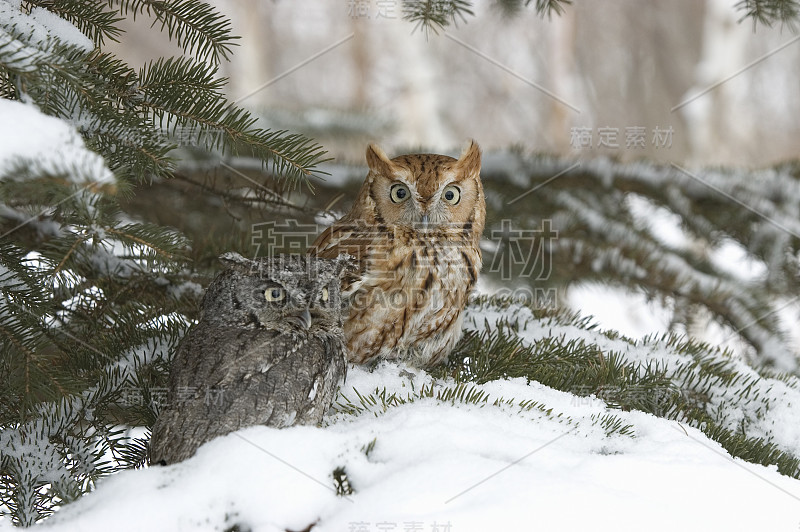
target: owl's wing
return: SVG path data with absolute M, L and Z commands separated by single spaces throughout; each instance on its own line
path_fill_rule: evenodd
M 170 393 L 153 429 L 150 445 L 150 463 L 175 463 L 191 456 L 200 445 L 213 438 L 255 424 L 283 427 L 298 422 L 318 422 L 333 398 L 339 378 L 344 374 L 344 347 L 340 337 L 322 338 L 285 334 L 263 329 L 234 329 L 214 326 L 201 322 L 182 342 L 174 359 L 170 374 Z
M 369 229 L 365 224 L 335 223 L 320 234 L 308 250 L 309 254 L 328 259 L 334 259 L 343 253 L 352 256 L 355 260 L 356 268 L 344 274 L 342 280 L 342 294 L 351 293 L 357 286 L 367 267 L 367 260 L 376 239 L 375 229 Z
M 252 376 L 267 373 L 270 369 L 282 363 L 287 357 L 296 356 L 297 351 L 305 347 L 304 341 L 290 334 L 281 334 L 274 331 L 256 330 L 245 338 L 239 337 L 241 348 L 218 366 L 212 378 L 217 379 L 220 386 L 225 387 L 236 385 L 249 380 Z
M 291 340 L 277 331 L 264 329 L 252 329 L 204 326 L 202 322 L 191 331 L 180 345 L 172 364 L 170 375 L 172 389 L 195 386 L 199 383 L 211 387 L 225 385 L 248 371 L 259 371 L 262 365 L 274 364 L 292 349 Z

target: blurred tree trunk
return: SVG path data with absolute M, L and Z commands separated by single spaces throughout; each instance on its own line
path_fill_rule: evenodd
M 277 48 L 273 28 L 273 19 L 266 13 L 261 0 L 240 0 L 231 3 L 231 15 L 240 31 L 241 39 L 237 48 L 234 62 L 227 64 L 231 76 L 230 95 L 234 100 L 248 95 L 245 106 L 254 109 L 262 109 L 273 104 L 269 89 L 257 90 L 275 75 L 274 66 L 271 60 Z
M 566 10 L 563 14 L 552 22 L 552 28 L 549 34 L 552 61 L 550 65 L 552 84 L 552 92 L 559 95 L 568 102 L 576 102 L 576 95 L 575 84 L 579 82 L 580 78 L 575 68 L 576 31 L 574 10 Z M 576 112 L 557 100 L 551 100 L 549 122 L 548 126 L 550 143 L 547 149 L 558 152 L 570 152 L 570 128 L 576 119 Z
M 751 152 L 748 146 L 759 145 L 752 138 L 752 132 L 756 130 L 750 106 L 745 104 L 747 87 L 743 83 L 743 79 L 730 78 L 748 63 L 747 51 L 752 39 L 749 26 L 738 23 L 739 14 L 734 8 L 735 1 L 727 0 L 707 0 L 705 13 L 701 56 L 695 66 L 693 85 L 682 97 L 682 103 L 696 96 L 694 100 L 679 109 L 687 123 L 686 133 L 690 139 L 687 157 L 690 161 L 708 161 L 709 154 L 714 154 L 714 159 L 722 163 L 732 160 L 741 160 L 743 153 Z

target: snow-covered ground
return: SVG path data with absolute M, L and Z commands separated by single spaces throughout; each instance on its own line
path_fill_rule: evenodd
M 721 447 L 694 429 L 638 412 L 612 412 L 633 430 L 633 435 L 607 434 L 601 426 L 590 426 L 592 418 L 609 413 L 601 401 L 584 399 L 519 380 L 489 383 L 481 388 L 495 397 L 529 399 L 564 415 L 555 419 L 538 409 L 523 412 L 511 407 L 450 405 L 430 398 L 390 409 L 386 414 L 339 421 L 325 428 L 299 427 L 283 430 L 256 426 L 207 443 L 194 458 L 178 465 L 125 472 L 103 481 L 97 491 L 58 512 L 43 528 L 54 531 L 123 530 L 222 530 L 239 523 L 240 530 L 267 531 L 302 530 L 316 522 L 315 532 L 354 530 L 484 531 L 499 530 L 665 530 L 746 530 L 795 531 L 800 525 L 800 483 L 769 468 L 731 459 Z M 387 363 L 374 373 L 352 369 L 346 387 L 367 390 L 377 387 L 404 394 L 427 379 L 421 373 L 409 378 L 405 369 Z M 336 497 L 331 472 L 343 465 L 356 492 L 348 497 Z M 374 440 L 374 449 L 367 455 L 363 449 Z
M 800 526 L 800 481 L 779 474 L 777 470 L 732 458 L 721 446 L 693 428 L 640 412 L 611 409 L 594 397 L 583 398 L 520 379 L 490 382 L 475 388 L 488 396 L 477 404 L 435 398 L 436 393 L 390 408 L 368 402 L 358 415 L 341 406 L 349 402 L 364 407 L 357 394 L 409 397 L 432 385 L 440 391 L 454 384 L 435 380 L 423 372 L 387 362 L 372 372 L 351 366 L 338 411 L 327 418 L 327 427 L 297 427 L 281 430 L 255 426 L 207 443 L 192 459 L 176 465 L 124 472 L 101 481 L 96 491 L 61 509 L 40 527 L 50 531 L 132 530 L 215 530 L 300 531 L 314 523 L 313 531 L 402 531 L 585 530 L 612 531 L 739 530 L 796 531 Z M 599 333 L 537 320 L 520 306 L 501 309 L 486 305 L 471 309 L 465 325 L 476 330 L 499 319 L 517 319 L 522 338 L 529 343 L 546 334 L 605 342 L 604 348 L 627 353 L 628 359 L 651 356 L 667 363 L 680 363 L 680 356 L 604 337 Z M 781 446 L 800 450 L 800 413 L 790 406 L 800 400 L 800 391 L 786 387 L 774 406 L 774 417 L 782 426 L 767 430 Z M 335 495 L 333 470 L 343 467 L 354 492 L 344 497 Z

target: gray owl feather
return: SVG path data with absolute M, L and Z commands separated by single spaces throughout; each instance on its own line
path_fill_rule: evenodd
M 247 426 L 260 424 L 280 428 L 298 424 L 318 424 L 331 404 L 346 372 L 346 357 L 342 331 L 340 276 L 353 263 L 343 256 L 333 260 L 317 259 L 304 256 L 286 256 L 252 261 L 234 253 L 227 253 L 220 258 L 229 267 L 212 281 L 204 297 L 199 322 L 182 341 L 172 362 L 167 403 L 154 426 L 150 446 L 150 463 L 169 464 L 189 458 L 204 442 Z

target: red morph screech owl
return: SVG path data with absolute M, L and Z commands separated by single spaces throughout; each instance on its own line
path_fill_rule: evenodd
M 481 252 L 479 243 L 485 224 L 485 199 L 480 177 L 481 152 L 473 140 L 458 159 L 437 154 L 410 154 L 389 159 L 377 145 L 369 145 L 366 155 L 369 172 L 350 211 L 323 232 L 309 249 L 309 253 L 325 258 L 333 258 L 344 252 L 358 259 L 358 271 L 343 278 L 343 296 L 347 303 L 344 325 L 349 361 L 363 364 L 378 359 L 401 360 L 415 367 L 431 367 L 444 361 L 462 335 L 463 311 L 481 268 Z

